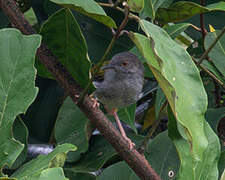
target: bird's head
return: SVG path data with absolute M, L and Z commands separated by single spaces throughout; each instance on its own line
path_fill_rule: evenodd
M 113 57 L 109 64 L 102 67 L 101 69 L 104 70 L 110 69 L 115 71 L 116 73 L 129 74 L 140 74 L 142 77 L 144 73 L 144 69 L 143 65 L 137 57 L 133 54 L 129 52 L 123 52 L 118 54 L 117 54 L 114 56 Z

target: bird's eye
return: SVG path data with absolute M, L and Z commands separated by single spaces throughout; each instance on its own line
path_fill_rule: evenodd
M 122 66 L 127 66 L 128 64 L 127 60 L 126 62 L 125 60 L 122 64 Z

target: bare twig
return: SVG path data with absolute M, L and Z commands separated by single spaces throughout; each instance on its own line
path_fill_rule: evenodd
M 207 33 L 207 32 L 204 25 L 204 15 L 202 12 L 200 15 L 200 25 L 203 39 L 204 39 Z M 200 2 L 201 6 L 205 6 L 205 0 L 200 0 Z
M 102 111 L 97 108 L 93 108 L 93 102 L 87 95 L 84 99 L 84 102 L 79 104 L 79 108 L 83 111 L 92 123 L 101 133 L 107 140 L 115 149 L 118 153 L 136 173 L 141 179 L 146 180 L 159 180 L 161 179 L 151 167 L 145 157 L 138 153 L 135 148 L 129 151 L 129 146 L 124 138 L 120 135 L 118 131 L 106 117 Z M 76 83 L 72 77 L 68 72 L 59 62 L 49 49 L 42 43 L 37 51 L 37 55 L 39 59 L 46 67 L 55 77 L 58 82 L 65 90 L 69 95 L 76 104 L 77 102 L 76 94 L 77 96 L 82 90 L 80 86 Z M 35 32 L 16 5 L 14 0 L 0 0 L 0 7 L 8 17 L 13 25 L 20 30 L 23 34 L 34 34 Z
M 88 91 L 88 90 L 90 87 L 92 82 L 95 78 L 96 74 L 99 72 L 101 67 L 108 56 L 115 42 L 121 34 L 121 32 L 126 25 L 128 21 L 129 10 L 126 6 L 125 8 L 125 12 L 124 10 L 125 16 L 121 24 L 117 30 L 116 33 L 113 33 L 113 37 L 104 54 L 98 64 L 92 76 L 84 90 L 81 94 L 79 98 L 78 103 L 81 103 L 82 102 L 84 97 Z
M 98 3 L 100 6 L 105 7 L 114 8 L 119 11 L 124 12 L 124 9 L 117 6 L 116 7 L 112 4 L 104 3 Z M 131 19 L 132 19 L 138 22 L 140 21 L 140 18 L 134 14 L 133 13 L 129 13 L 128 18 Z
M 145 137 L 143 141 L 138 150 L 141 154 L 144 154 L 147 148 L 148 143 L 150 139 L 151 139 L 153 134 L 157 128 L 160 123 L 161 114 L 163 110 L 166 106 L 167 104 L 167 100 L 162 106 L 161 108 L 158 116 L 153 123 L 152 127 L 151 128 Z
M 203 54 L 199 60 L 197 64 L 201 64 L 203 60 L 207 57 L 208 54 L 211 50 L 216 44 L 223 35 L 224 35 L 225 31 L 225 26 L 222 31 L 220 33 L 216 38 L 214 41 L 209 47 Z
M 197 63 L 199 62 L 197 61 L 192 57 L 192 59 L 196 64 L 197 65 L 203 70 L 214 80 L 216 80 L 214 81 L 220 85 L 225 89 L 225 85 L 222 83 L 224 82 L 222 82 L 211 72 L 205 67 L 201 64 Z

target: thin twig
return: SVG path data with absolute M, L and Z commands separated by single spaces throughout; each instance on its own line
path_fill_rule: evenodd
M 144 154 L 147 148 L 148 143 L 152 136 L 155 131 L 160 123 L 161 114 L 164 108 L 167 104 L 167 101 L 166 101 L 161 108 L 159 114 L 157 118 L 152 125 L 151 129 L 149 131 L 146 136 L 145 136 L 143 141 L 141 145 L 138 150 L 141 154 Z
M 98 108 L 93 108 L 93 101 L 87 96 L 86 96 L 83 103 L 79 104 L 78 106 L 86 115 L 91 122 L 101 133 L 107 140 L 115 149 L 118 153 L 136 173 L 142 180 L 162 180 L 159 176 L 152 168 L 146 159 L 135 149 L 129 150 L 129 146 L 126 140 L 122 137 L 118 131 L 106 117 L 102 111 Z M 37 53 L 38 58 L 45 66 L 55 77 L 58 82 L 65 90 L 69 95 L 74 102 L 77 103 L 76 95 L 83 91 L 81 88 L 74 80 L 67 70 L 59 62 L 49 49 L 42 43 L 40 47 L 38 48 Z M 0 7 L 8 17 L 12 24 L 17 28 L 24 34 L 33 34 L 37 32 L 33 29 L 30 25 L 22 13 L 16 5 L 14 0 L 0 0 Z
M 113 8 L 119 11 L 124 12 L 124 9 L 117 6 L 116 7 L 112 4 L 106 3 L 98 3 L 100 6 L 105 7 Z M 134 14 L 130 12 L 128 16 L 129 19 L 132 19 L 138 22 L 140 21 L 140 18 Z
M 99 72 L 101 67 L 111 51 L 112 48 L 115 42 L 118 38 L 119 37 L 121 32 L 126 25 L 129 19 L 128 20 L 129 10 L 126 6 L 125 8 L 125 16 L 121 24 L 117 30 L 115 34 L 113 32 L 113 37 L 105 52 L 97 66 L 93 73 L 93 74 L 87 85 L 84 90 L 81 94 L 79 98 L 78 103 L 81 103 L 83 100 L 85 96 L 88 91 L 88 89 L 89 89 L 92 82 L 95 78 L 97 73 Z
M 201 29 L 196 26 L 192 24 L 190 26 L 194 28 L 196 30 L 200 32 L 201 32 Z
M 203 39 L 204 39 L 207 33 L 207 32 L 204 25 L 204 15 L 202 12 L 200 15 L 200 25 Z M 205 6 L 205 0 L 200 0 L 200 2 L 201 6 Z
M 206 57 L 211 50 L 216 44 L 223 35 L 224 35 L 225 31 L 225 26 L 222 31 L 220 33 L 216 38 L 214 41 L 209 47 L 203 54 L 199 60 L 197 64 L 198 64 L 198 65 L 202 63 L 202 62 Z
M 225 86 L 222 81 L 221 81 L 211 72 L 201 64 L 199 64 L 197 60 L 195 60 L 192 56 L 192 59 L 196 64 L 197 65 L 208 74 L 211 78 L 215 80 L 215 82 L 216 82 L 220 85 L 225 89 Z

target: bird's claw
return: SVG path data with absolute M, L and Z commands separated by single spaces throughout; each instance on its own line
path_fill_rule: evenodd
M 131 150 L 135 147 L 135 143 L 132 142 L 128 137 L 124 137 L 126 141 L 127 141 L 129 146 L 129 150 Z
M 94 108 L 98 108 L 100 105 L 98 102 L 96 98 L 91 97 L 91 99 L 93 102 L 92 108 L 93 107 Z

